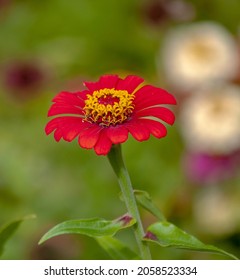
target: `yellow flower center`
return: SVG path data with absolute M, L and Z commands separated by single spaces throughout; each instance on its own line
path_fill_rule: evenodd
M 122 90 L 108 89 L 107 88 L 94 91 L 91 95 L 89 94 L 87 95 L 87 99 L 85 101 L 85 105 L 83 109 L 85 113 L 85 120 L 92 123 L 96 123 L 102 126 L 107 126 L 119 124 L 124 122 L 130 115 L 133 112 L 134 106 L 133 102 L 134 98 L 134 94 L 129 94 L 126 90 Z

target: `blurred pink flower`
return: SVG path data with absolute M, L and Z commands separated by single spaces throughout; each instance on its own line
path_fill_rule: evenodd
M 235 176 L 240 166 L 240 152 L 229 155 L 225 155 L 219 156 L 200 153 L 188 153 L 184 155 L 183 162 L 183 167 L 187 176 L 191 181 L 204 184 L 210 183 L 214 183 L 224 181 L 229 179 Z

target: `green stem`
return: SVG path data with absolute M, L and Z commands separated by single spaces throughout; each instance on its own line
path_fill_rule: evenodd
M 118 180 L 123 196 L 125 203 L 129 213 L 137 222 L 134 227 L 135 232 L 135 236 L 141 255 L 142 259 L 151 259 L 151 256 L 149 248 L 145 241 L 142 240 L 144 235 L 144 231 L 141 220 L 133 190 L 130 178 L 127 170 L 123 161 L 121 149 L 121 145 L 114 145 L 108 155 L 108 158 L 117 176 Z

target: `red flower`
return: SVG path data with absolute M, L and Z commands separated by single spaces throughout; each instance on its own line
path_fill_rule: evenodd
M 62 115 L 51 120 L 47 125 L 45 129 L 47 135 L 54 131 L 54 139 L 59 142 L 61 138 L 70 142 L 78 136 L 79 145 L 83 148 L 90 149 L 94 148 L 97 155 L 106 155 L 110 151 L 112 144 L 118 144 L 127 141 L 129 131 L 136 140 L 141 141 L 147 140 L 151 134 L 158 138 L 166 136 L 167 130 L 160 120 L 172 125 L 175 119 L 174 114 L 167 108 L 160 106 L 163 104 L 176 104 L 175 98 L 170 94 L 164 90 L 150 85 L 145 85 L 139 88 L 138 87 L 144 80 L 137 76 L 130 75 L 123 79 L 119 78 L 118 75 L 106 75 L 101 77 L 98 82 L 85 82 L 84 85 L 89 89 L 82 91 L 73 93 L 67 92 L 60 92 L 53 100 L 54 103 L 48 112 L 48 116 Z

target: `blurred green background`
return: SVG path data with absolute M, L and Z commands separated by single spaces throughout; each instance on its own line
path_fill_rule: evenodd
M 159 11 L 155 6 L 157 1 L 143 0 L 74 0 L 70 1 L 60 0 L 39 1 L 29 0 L 0 0 L 0 193 L 0 225 L 20 217 L 33 213 L 37 215 L 37 219 L 25 221 L 7 244 L 3 259 L 104 259 L 108 258 L 95 241 L 87 237 L 75 236 L 61 236 L 48 241 L 39 247 L 37 243 L 43 234 L 52 226 L 67 219 L 98 217 L 113 219 L 125 213 L 125 206 L 119 199 L 119 187 L 106 157 L 96 156 L 94 152 L 79 148 L 77 142 L 69 143 L 63 141 L 56 143 L 52 136 L 46 137 L 43 129 L 48 120 L 46 116 L 53 97 L 61 90 L 82 90 L 82 81 L 87 80 L 96 80 L 101 75 L 107 73 L 116 73 L 120 75 L 135 74 L 142 76 L 149 83 L 166 88 L 166 81 L 157 68 L 156 58 L 164 38 L 169 29 L 184 23 L 189 24 L 194 21 L 211 20 L 224 25 L 237 39 L 240 25 L 239 17 L 240 0 L 182 1 L 184 9 L 178 16 L 172 14 L 165 8 L 161 8 L 163 1 L 159 1 Z M 184 172 L 182 164 L 182 156 L 186 148 L 178 128 L 178 119 L 175 126 L 168 128 L 168 136 L 160 140 L 152 138 L 148 141 L 140 143 L 130 138 L 123 146 L 123 153 L 135 188 L 147 190 L 169 220 L 207 243 L 211 243 L 240 256 L 240 202 L 239 175 L 234 176 L 223 182 L 211 184 L 203 184 L 189 180 Z M 221 259 L 221 256 L 151 246 L 155 259 Z M 131 229 L 118 234 L 119 238 L 129 243 L 135 249 Z M 143 210 L 141 211 L 145 227 L 156 220 Z M 214 207 L 215 212 L 210 208 L 213 217 L 208 216 L 209 205 Z M 225 215 L 225 209 L 229 210 L 229 204 L 233 209 L 229 215 Z M 220 195 L 222 203 L 213 203 Z

